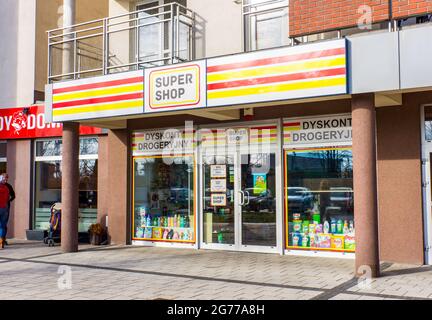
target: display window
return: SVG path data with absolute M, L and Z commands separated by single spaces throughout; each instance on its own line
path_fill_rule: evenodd
M 343 252 L 355 252 L 356 243 L 355 238 L 354 211 L 353 172 L 352 151 L 350 147 L 329 147 L 325 148 L 289 149 L 284 151 L 285 163 L 285 192 L 286 246 L 290 249 L 316 250 Z
M 159 242 L 186 243 L 195 243 L 196 234 L 195 215 L 195 193 L 196 189 L 195 182 L 195 159 L 193 154 L 185 155 L 159 155 L 137 156 L 133 158 L 133 215 L 132 219 L 133 225 L 133 240 L 139 240 Z
M 49 228 L 50 208 L 53 203 L 61 202 L 61 188 L 62 180 L 61 163 L 62 139 L 48 139 L 35 141 L 35 153 L 34 206 L 33 228 L 37 230 L 45 230 Z M 79 232 L 87 232 L 90 225 L 97 222 L 97 187 L 98 165 L 98 140 L 96 137 L 80 138 L 79 174 L 80 172 L 79 187 L 79 217 L 78 226 Z

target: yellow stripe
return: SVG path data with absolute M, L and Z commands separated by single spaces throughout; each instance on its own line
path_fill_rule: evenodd
M 301 127 L 299 126 L 295 127 L 288 127 L 284 128 L 284 132 L 295 131 L 301 130 Z
M 96 105 L 92 105 L 72 108 L 68 109 L 53 109 L 53 116 L 71 115 L 76 114 L 92 112 L 100 112 L 112 110 L 118 110 L 131 108 L 136 107 L 143 107 L 143 100 L 132 100 L 134 101 L 129 101 L 111 104 Z
M 141 92 L 144 90 L 144 84 L 136 84 L 134 85 L 119 87 L 106 88 L 94 90 L 85 91 L 73 93 L 61 94 L 53 96 L 53 101 L 54 103 L 58 102 L 74 100 L 79 99 L 83 99 L 96 97 L 100 97 L 113 95 L 125 93 L 124 94 L 130 93 Z
M 299 71 L 305 71 L 313 69 L 323 68 L 327 67 L 346 66 L 346 58 L 344 57 L 335 58 L 315 61 L 303 62 L 296 63 L 287 65 L 274 65 L 274 66 L 243 70 L 226 72 L 217 74 L 208 74 L 207 79 L 208 83 L 223 81 L 229 81 L 239 79 L 248 78 L 252 78 L 260 76 L 268 76 L 276 74 L 282 74 Z
M 301 82 L 281 84 L 257 87 L 248 87 L 240 89 L 229 90 L 213 92 L 208 92 L 208 99 L 216 99 L 260 94 L 281 92 L 288 91 L 292 91 L 306 89 L 310 89 L 328 87 L 342 85 L 346 85 L 346 81 L 345 77 L 326 79 L 315 80 L 306 82 Z

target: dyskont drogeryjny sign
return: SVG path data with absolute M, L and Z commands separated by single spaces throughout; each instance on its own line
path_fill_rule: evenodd
M 346 115 L 323 116 L 304 118 L 298 118 L 284 119 L 284 146 L 312 145 L 311 144 L 343 143 L 352 141 L 352 119 L 350 114 L 344 114 Z
M 33 106 L 18 108 L 0 108 L 0 139 L 4 140 L 13 139 L 19 139 L 38 138 L 62 136 L 62 123 L 46 123 L 45 118 L 44 105 L 35 105 Z M 97 128 L 80 126 L 80 134 L 85 135 L 98 134 L 102 133 L 102 129 Z

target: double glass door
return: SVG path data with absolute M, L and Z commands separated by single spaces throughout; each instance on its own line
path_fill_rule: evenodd
M 210 154 L 205 152 L 202 156 L 202 236 L 201 247 L 212 249 L 221 249 L 251 251 L 277 252 L 279 245 L 277 233 L 278 227 L 276 194 L 277 190 L 276 171 L 277 161 L 276 152 L 270 151 L 243 151 L 237 150 L 232 152 L 226 151 L 217 152 Z

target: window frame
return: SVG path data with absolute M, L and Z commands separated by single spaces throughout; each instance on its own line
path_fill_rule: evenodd
M 243 39 L 242 44 L 244 52 L 250 52 L 263 49 L 268 49 L 275 48 L 287 45 L 291 45 L 292 41 L 289 36 L 289 0 L 262 0 L 262 2 L 256 3 L 247 3 L 255 0 L 242 0 L 241 4 L 242 8 L 242 31 Z M 253 49 L 252 42 L 252 34 L 250 23 L 251 16 L 257 16 L 261 14 L 271 13 L 280 11 L 282 14 L 286 9 L 287 20 L 286 23 L 286 34 L 281 33 L 281 40 L 286 39 L 286 43 L 276 46 L 257 49 L 256 45 L 258 41 L 257 36 L 257 32 L 256 27 L 254 32 L 255 42 L 255 46 Z M 270 8 L 258 9 L 260 7 L 266 7 L 270 5 Z M 256 10 L 252 10 L 253 7 Z

